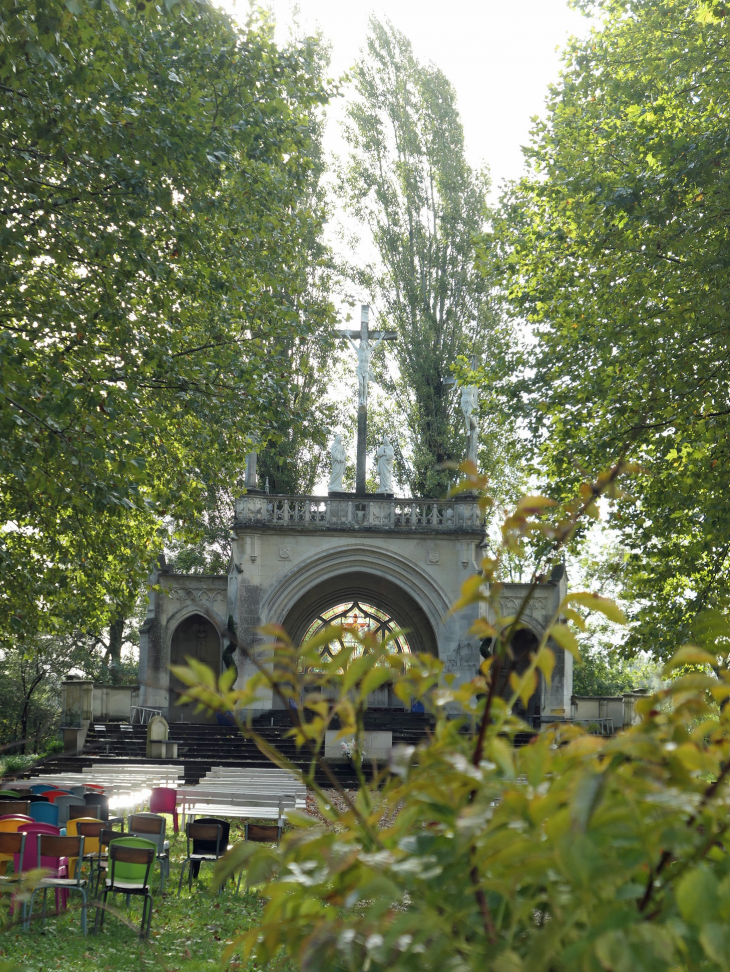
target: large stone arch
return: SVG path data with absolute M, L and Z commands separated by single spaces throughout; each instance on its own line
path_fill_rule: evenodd
M 410 560 L 397 554 L 367 544 L 347 544 L 320 553 L 306 561 L 299 563 L 277 579 L 277 583 L 264 593 L 261 605 L 262 614 L 268 622 L 282 624 L 294 638 L 300 637 L 319 612 L 351 596 L 359 597 L 388 612 L 404 628 L 410 630 L 409 639 L 413 650 L 439 654 L 439 636 L 449 609 L 449 600 L 433 579 Z
M 170 635 L 170 665 L 181 665 L 186 663 L 186 656 L 190 656 L 210 666 L 217 675 L 221 669 L 222 641 L 220 632 L 216 624 L 205 614 L 196 610 L 185 612 L 185 616 L 177 619 L 176 624 Z M 170 671 L 169 710 L 169 722 L 208 722 L 212 720 L 204 713 L 196 713 L 194 703 L 179 705 L 177 701 L 184 686 Z
M 415 598 L 406 590 L 387 577 L 358 569 L 323 579 L 311 586 L 290 609 L 283 619 L 283 626 L 297 643 L 301 640 L 312 621 L 326 609 L 349 600 L 363 601 L 384 611 L 394 619 L 398 627 L 407 632 L 407 638 L 413 652 L 424 652 L 438 655 L 438 644 L 436 634 L 430 620 Z

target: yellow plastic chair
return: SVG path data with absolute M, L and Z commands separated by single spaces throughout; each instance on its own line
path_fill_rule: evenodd
M 79 836 L 78 829 L 78 824 L 91 822 L 101 824 L 103 828 L 107 826 L 106 822 L 93 817 L 81 817 L 69 820 L 67 824 L 66 831 L 66 836 Z M 98 854 L 99 850 L 99 836 L 95 838 L 91 837 L 85 838 L 84 843 L 84 854 L 89 856 Z M 76 858 L 69 858 L 69 878 L 72 879 L 75 877 Z
M 16 833 L 20 825 L 27 823 L 33 823 L 32 818 L 22 815 L 8 818 L 0 821 L 0 832 L 11 833 Z M 4 876 L 6 872 L 8 862 L 13 859 L 13 855 L 0 854 L 0 876 Z

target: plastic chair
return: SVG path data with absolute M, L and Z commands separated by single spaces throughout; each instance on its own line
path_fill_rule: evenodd
M 59 826 L 64 826 L 68 823 L 69 813 L 69 807 L 75 805 L 79 805 L 78 801 L 79 799 L 77 795 L 67 795 L 63 796 L 57 796 L 54 802 L 54 806 L 58 808 L 59 816 Z
M 282 830 L 282 824 L 263 825 L 246 823 L 245 822 L 244 840 L 249 841 L 265 843 L 274 843 L 278 845 L 281 838 Z M 240 870 L 236 889 L 236 893 L 239 893 L 243 870 Z
M 48 803 L 50 802 L 46 796 L 42 794 L 35 794 L 28 792 L 22 796 L 22 799 L 26 800 L 30 803 L 39 802 Z
M 16 832 L 20 824 L 25 823 L 34 823 L 33 818 L 28 815 L 14 814 L 0 816 L 0 832 Z
M 45 868 L 48 862 L 38 858 L 36 841 L 38 836 L 60 836 L 59 830 L 50 825 L 31 822 L 18 826 L 18 833 L 26 833 L 26 840 L 24 856 L 21 860 L 15 856 L 15 871 L 26 871 L 40 868 Z M 65 908 L 68 895 L 67 891 L 56 889 L 56 911 Z M 67 876 L 67 861 L 63 865 L 63 876 Z
M 84 860 L 90 862 L 93 870 L 93 862 L 98 854 L 100 847 L 100 834 L 106 828 L 106 824 L 102 821 L 94 820 L 75 820 L 77 835 L 85 837 L 85 851 Z
M 105 826 L 105 822 L 96 818 L 90 817 L 80 817 L 69 820 L 66 829 L 67 836 L 80 836 L 79 825 L 87 823 L 91 823 L 99 825 L 103 828 Z M 74 876 L 77 861 L 73 860 L 70 863 L 70 876 Z
M 35 822 L 50 824 L 54 826 L 59 826 L 59 808 L 54 804 L 47 802 L 36 802 L 29 805 L 28 814 Z
M 166 832 L 166 821 L 164 816 L 151 813 L 139 813 L 130 815 L 129 820 L 129 834 L 150 840 L 156 844 L 156 856 L 160 863 L 160 872 L 161 876 L 160 893 L 164 893 L 165 878 L 169 876 L 169 842 L 165 840 Z
M 32 794 L 45 794 L 46 792 L 55 790 L 57 787 L 53 785 L 39 784 L 35 784 L 29 788 Z
M 149 880 L 154 863 L 156 848 L 153 842 L 140 838 L 127 836 L 113 839 L 109 844 L 109 876 L 105 878 L 105 883 L 101 906 L 97 907 L 94 931 L 103 929 L 104 918 L 108 893 L 122 893 L 126 895 L 139 895 L 144 897 L 140 933 L 140 937 L 149 937 L 153 899 L 150 891 Z
M 178 895 L 181 891 L 183 878 L 186 865 L 188 866 L 188 885 L 191 890 L 193 877 L 198 875 L 200 866 L 204 862 L 216 862 L 227 851 L 227 840 L 230 825 L 225 821 L 214 818 L 206 818 L 186 824 L 186 847 L 187 855 L 182 865 L 179 882 Z M 226 831 L 224 840 L 224 827 Z M 221 886 L 219 893 L 223 890 Z
M 43 890 L 43 907 L 42 918 L 45 923 L 46 909 L 46 895 L 48 889 L 55 889 L 57 894 L 62 889 L 67 893 L 75 890 L 82 894 L 82 913 L 81 924 L 83 935 L 87 935 L 87 901 L 86 880 L 81 877 L 80 867 L 74 879 L 62 875 L 65 868 L 64 861 L 84 858 L 84 837 L 54 836 L 39 834 L 37 840 L 37 858 L 43 869 L 50 868 L 55 874 L 41 879 L 32 892 L 25 924 L 29 929 L 32 916 L 35 898 L 37 892 Z
M 22 795 L 18 792 L 10 790 L 0 790 L 0 798 L 5 798 L 13 800 L 19 800 Z
M 109 797 L 101 793 L 95 791 L 84 794 L 83 801 L 86 805 L 92 805 L 97 806 L 104 810 L 106 814 L 105 820 L 108 816 L 109 812 Z
M 0 819 L 0 840 L 6 834 L 14 834 L 18 832 L 18 827 L 25 823 L 32 823 L 31 818 L 21 817 L 5 817 Z M 13 858 L 15 852 L 0 851 L 0 878 L 4 878 L 8 864 Z
M 19 801 L 4 799 L 0 801 L 0 815 L 4 816 L 21 814 L 22 815 L 28 815 L 29 801 Z
M 46 797 L 50 802 L 54 802 L 57 797 L 70 795 L 70 790 L 60 789 L 56 789 L 47 791 L 41 795 Z
M 166 813 L 172 815 L 173 821 L 174 834 L 178 834 L 179 830 L 177 806 L 177 789 L 166 787 L 156 787 L 151 790 L 150 805 L 150 811 L 157 814 Z

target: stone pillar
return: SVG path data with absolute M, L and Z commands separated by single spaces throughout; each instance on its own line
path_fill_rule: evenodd
M 155 568 L 149 579 L 147 616 L 140 629 L 139 673 L 139 703 L 140 707 L 159 708 L 165 716 L 169 715 L 170 657 L 163 644 L 162 627 L 160 616 L 160 594 L 151 588 L 158 583 L 159 575 L 165 570 L 164 563 Z

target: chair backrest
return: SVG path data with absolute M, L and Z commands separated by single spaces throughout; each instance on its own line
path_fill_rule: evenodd
M 109 842 L 109 879 L 112 887 L 116 882 L 122 882 L 126 885 L 132 884 L 145 889 L 149 884 L 149 877 L 156 855 L 156 849 L 153 842 L 138 837 L 119 837 Z
M 246 823 L 245 828 L 245 839 L 249 841 L 269 843 L 278 843 L 280 839 L 282 830 L 281 825 L 263 825 Z
M 54 785 L 40 784 L 35 784 L 30 788 L 32 793 L 37 794 L 43 794 L 49 791 L 57 789 Z
M 99 834 L 99 852 L 101 853 L 104 848 L 108 847 L 110 843 L 114 840 L 121 838 L 125 836 L 124 832 L 107 829 L 102 829 Z
M 77 804 L 68 806 L 68 819 L 70 820 L 83 817 L 104 820 L 108 820 L 108 808 L 95 804 L 89 804 L 79 805 Z
M 69 817 L 69 806 L 78 806 L 78 796 L 74 795 L 68 795 L 66 796 L 58 796 L 54 802 L 54 806 L 58 808 L 59 814 L 59 826 L 64 826 L 67 824 Z
M 11 832 L 0 832 L 0 854 L 5 855 L 19 855 L 19 862 L 21 862 L 21 867 L 24 854 L 24 847 L 26 839 L 26 834 L 21 832 L 9 833 Z
M 79 824 L 84 823 L 91 822 L 104 824 L 106 822 L 90 817 L 83 818 L 74 818 L 69 820 L 66 829 L 68 835 L 74 836 L 78 834 L 78 828 Z
M 83 836 L 62 836 L 39 834 L 37 839 L 38 841 L 37 858 L 40 862 L 40 867 L 49 866 L 57 869 L 61 858 L 72 858 L 83 859 L 85 844 Z M 76 866 L 75 870 L 76 880 L 78 884 L 81 877 L 81 867 Z
M 20 799 L 20 793 L 15 791 L 9 790 L 0 790 L 0 798 L 8 798 L 6 799 L 16 800 Z
M 186 833 L 189 853 L 189 846 L 191 839 L 193 843 L 193 852 L 218 857 L 222 856 L 227 848 L 229 826 L 227 822 L 213 818 L 202 818 L 204 819 L 191 822 L 186 825 Z
M 173 788 L 165 787 L 156 787 L 151 790 L 150 805 L 151 812 L 161 813 L 172 813 L 176 808 L 177 791 Z
M 88 805 L 92 805 L 104 807 L 108 810 L 109 801 L 109 797 L 96 791 L 88 793 L 84 794 L 83 801 Z
M 5 816 L 22 814 L 20 815 L 28 815 L 29 801 L 18 801 L 1 799 L 0 802 L 0 815 Z
M 49 802 L 39 802 L 37 803 L 31 803 L 29 807 L 29 815 L 35 822 L 46 823 L 55 826 L 59 825 L 59 807 Z
M 99 839 L 101 834 L 105 829 L 105 822 L 98 820 L 76 820 L 76 828 L 77 834 L 86 838 L 92 838 Z
M 47 803 L 52 802 L 43 794 L 36 794 L 29 792 L 22 797 L 30 803 L 38 802 L 42 802 Z
M 191 839 L 196 840 L 212 841 L 219 842 L 221 835 L 221 826 L 216 824 L 189 822 L 186 827 L 187 836 Z
M 34 822 L 30 816 L 26 815 L 8 815 L 4 816 L 0 816 L 0 832 L 16 832 L 21 825 Z
M 166 826 L 166 822 L 164 817 L 158 815 L 134 814 L 129 816 L 129 829 L 139 834 L 149 834 L 157 837 L 164 833 Z
M 60 828 L 53 826 L 54 825 L 32 821 L 34 822 L 20 824 L 18 827 L 18 832 L 24 832 L 28 834 L 57 836 L 60 835 Z
M 51 802 L 54 802 L 56 798 L 62 796 L 69 795 L 70 791 L 65 789 L 57 788 L 58 789 L 46 791 L 43 795 Z
M 83 797 L 85 795 L 87 788 L 83 785 L 70 786 L 69 789 L 70 793 L 75 796 L 79 796 Z

